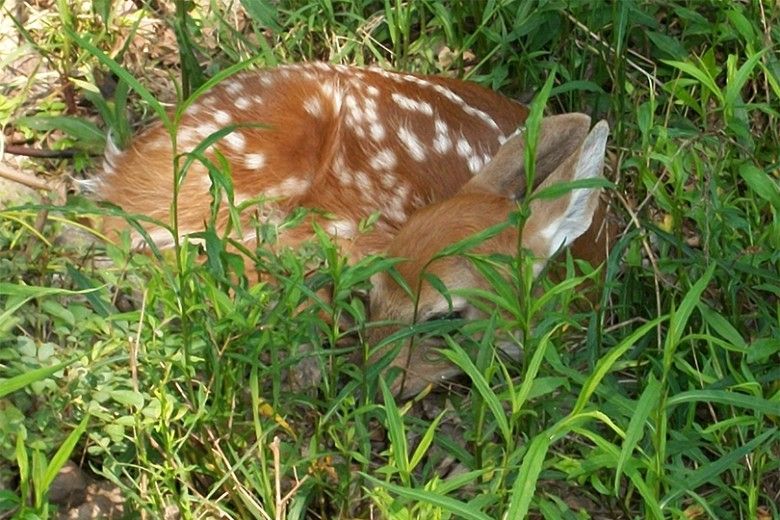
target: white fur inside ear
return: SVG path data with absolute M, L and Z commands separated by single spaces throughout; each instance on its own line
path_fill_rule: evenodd
M 561 247 L 567 246 L 585 232 L 590 226 L 595 211 L 600 189 L 575 189 L 569 195 L 569 203 L 564 213 L 544 227 L 540 233 L 548 245 L 548 252 L 550 256 Z M 588 135 L 583 143 L 572 180 L 588 179 L 598 177 L 602 175 L 606 145 L 609 129 L 606 121 L 600 121 Z

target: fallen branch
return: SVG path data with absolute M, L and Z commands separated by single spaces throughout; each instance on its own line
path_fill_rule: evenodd
M 33 189 L 42 190 L 50 192 L 54 189 L 51 183 L 39 178 L 22 172 L 0 164 L 0 177 L 23 185 Z
M 77 151 L 73 149 L 55 150 L 34 148 L 25 146 L 9 144 L 5 146 L 4 151 L 9 154 L 40 158 L 72 158 L 76 155 Z

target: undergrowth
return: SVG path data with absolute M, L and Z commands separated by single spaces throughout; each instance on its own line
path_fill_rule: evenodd
M 552 77 L 547 113 L 582 111 L 611 122 L 608 174 L 616 183 L 611 206 L 625 226 L 604 270 L 604 294 L 595 309 L 580 304 L 575 282 L 545 283 L 547 296 L 535 300 L 520 259 L 482 259 L 486 274 L 502 262 L 510 276 L 493 276 L 498 304 L 485 321 L 430 324 L 422 333 L 446 336 L 446 354 L 468 374 L 445 389 L 407 401 L 392 399 L 378 367 L 367 363 L 365 292 L 372 274 L 390 268 L 393 260 L 373 256 L 349 266 L 324 235 L 301 251 L 271 253 L 275 229 L 258 222 L 261 247 L 244 253 L 277 283 L 249 283 L 244 261 L 213 228 L 204 230 L 202 246 L 185 241 L 172 252 L 135 253 L 128 242 L 97 246 L 60 240 L 64 227 L 84 226 L 83 217 L 107 212 L 74 195 L 65 206 L 26 201 L 0 212 L 0 517 L 45 518 L 54 515 L 46 490 L 68 457 L 121 488 L 128 517 L 161 518 L 173 509 L 181 518 L 750 518 L 780 518 L 780 217 L 780 59 L 780 9 L 772 2 L 624 1 L 616 2 L 285 0 L 278 2 L 0 3 L 4 20 L 0 114 L 7 157 L 25 147 L 61 151 L 59 157 L 27 159 L 19 168 L 53 180 L 94 176 L 107 136 L 125 146 L 134 130 L 232 70 L 316 59 L 462 77 L 527 101 Z M 523 361 L 503 359 L 492 346 L 497 334 L 524 329 Z M 322 301 L 317 292 L 332 286 L 333 301 Z M 401 331 L 387 343 L 421 330 Z

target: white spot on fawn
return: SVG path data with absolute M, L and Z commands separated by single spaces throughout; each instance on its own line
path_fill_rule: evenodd
M 398 136 L 404 146 L 411 157 L 418 162 L 424 161 L 426 156 L 425 149 L 417 136 L 412 130 L 405 126 L 401 126 L 398 131 Z
M 228 82 L 225 86 L 225 91 L 232 96 L 239 94 L 243 89 L 243 85 L 239 80 L 235 80 Z
M 214 119 L 217 124 L 224 126 L 228 125 L 232 119 L 231 115 L 227 112 L 223 110 L 219 110 L 214 113 Z
M 246 144 L 246 140 L 242 133 L 238 132 L 232 132 L 224 138 L 230 148 L 237 152 L 242 152 Z
M 293 177 L 289 177 L 277 186 L 269 188 L 265 191 L 265 195 L 269 197 L 293 197 L 301 195 L 308 190 L 310 183 L 306 180 L 299 177 Z
M 339 87 L 335 84 L 331 82 L 327 82 L 322 84 L 321 85 L 321 90 L 326 97 L 330 99 L 333 105 L 334 113 L 338 113 L 341 109 L 342 99 Z
M 192 116 L 195 116 L 201 112 L 203 108 L 200 102 L 195 102 L 189 106 L 185 112 L 185 114 Z
M 435 134 L 433 142 L 433 147 L 436 152 L 443 155 L 447 153 L 452 147 L 452 141 L 449 135 L 449 129 L 447 123 L 437 117 L 434 122 Z
M 322 114 L 322 106 L 319 97 L 315 96 L 311 96 L 304 103 L 304 108 L 306 112 L 315 117 L 319 118 Z
M 382 205 L 383 213 L 388 219 L 398 222 L 402 222 L 406 220 L 405 204 L 409 193 L 409 187 L 404 185 L 398 187 L 393 196 L 385 200 Z
M 474 174 L 480 171 L 483 165 L 482 159 L 478 155 L 474 154 L 468 158 L 468 166 L 470 173 Z
M 430 103 L 410 98 L 400 93 L 394 92 L 390 96 L 396 104 L 402 109 L 406 110 L 419 112 L 429 116 L 433 115 L 433 109 Z
M 198 135 L 205 138 L 213 134 L 219 130 L 219 127 L 210 123 L 206 123 L 199 126 L 197 130 Z
M 355 181 L 359 189 L 365 194 L 372 194 L 372 184 L 369 176 L 365 172 L 361 171 L 357 171 L 355 174 Z
M 371 167 L 375 170 L 392 170 L 397 165 L 397 158 L 394 152 L 390 149 L 384 148 L 379 151 L 371 158 L 370 163 Z
M 183 147 L 190 146 L 194 145 L 197 139 L 197 132 L 194 128 L 190 127 L 180 129 L 177 135 L 177 144 Z
M 249 153 L 244 156 L 244 165 L 249 169 L 256 170 L 261 169 L 265 165 L 266 161 L 265 156 L 260 153 Z
M 397 179 L 393 173 L 389 172 L 385 172 L 381 175 L 380 180 L 382 185 L 385 189 L 389 189 L 395 185 L 397 181 Z
M 465 159 L 468 159 L 473 153 L 473 149 L 470 143 L 462 136 L 457 143 L 457 151 L 458 155 L 459 155 Z
M 241 110 L 245 110 L 248 109 L 250 105 L 250 101 L 247 98 L 243 97 L 239 97 L 235 102 L 236 109 L 237 108 Z
M 377 122 L 372 122 L 369 127 L 372 139 L 376 141 L 380 141 L 384 139 L 386 135 L 386 132 L 384 126 Z

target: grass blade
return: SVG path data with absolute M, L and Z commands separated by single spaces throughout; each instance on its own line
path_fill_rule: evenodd
M 623 446 L 619 456 L 615 472 L 615 478 L 614 491 L 616 496 L 618 495 L 620 482 L 620 478 L 627 461 L 633 452 L 636 446 L 642 437 L 645 423 L 658 401 L 661 389 L 659 381 L 651 375 L 645 389 L 637 402 L 636 410 L 632 416 L 626 431 L 626 436 L 623 442 Z
M 362 477 L 376 485 L 382 487 L 399 496 L 415 502 L 421 502 L 437 506 L 462 519 L 469 520 L 491 520 L 491 517 L 475 509 L 471 506 L 458 500 L 429 491 L 411 488 L 406 488 L 382 481 L 364 473 L 360 473 Z
M 0 398 L 10 394 L 32 383 L 46 378 L 68 366 L 74 362 L 72 360 L 48 367 L 44 367 L 32 370 L 5 380 L 0 381 Z
M 442 352 L 449 360 L 455 364 L 469 376 L 476 389 L 491 411 L 495 418 L 504 440 L 509 443 L 512 442 L 512 433 L 506 413 L 498 397 L 490 387 L 488 382 L 473 363 L 467 353 L 448 336 L 445 338 L 449 348 Z
M 70 456 L 76 444 L 84 433 L 88 425 L 90 416 L 86 414 L 77 427 L 71 432 L 60 446 L 47 466 L 43 476 L 42 488 L 47 491 L 55 478 Z
M 646 323 L 633 332 L 616 346 L 611 351 L 601 358 L 590 376 L 585 382 L 582 390 L 573 409 L 572 415 L 582 411 L 593 393 L 601 381 L 611 369 L 615 362 L 641 338 L 660 323 L 668 317 L 664 315 Z

